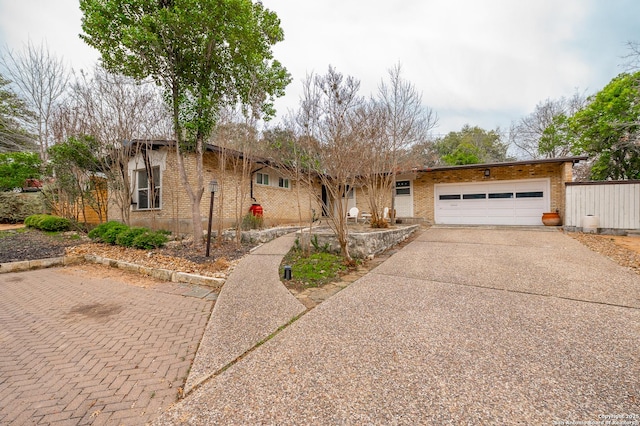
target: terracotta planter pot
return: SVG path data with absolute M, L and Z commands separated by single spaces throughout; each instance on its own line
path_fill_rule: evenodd
M 542 221 L 545 226 L 559 226 L 561 223 L 561 219 L 558 212 L 549 212 L 547 213 L 543 213 L 542 217 Z

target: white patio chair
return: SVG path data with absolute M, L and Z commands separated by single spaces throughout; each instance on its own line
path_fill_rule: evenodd
M 358 219 L 359 209 L 356 207 L 352 207 L 349 211 L 347 215 L 347 222 L 351 219 L 353 218 L 356 224 Z
M 384 207 L 383 212 L 383 220 L 385 221 L 389 221 L 389 209 L 388 207 Z

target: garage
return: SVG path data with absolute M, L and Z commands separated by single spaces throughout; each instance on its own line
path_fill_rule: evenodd
M 435 219 L 435 224 L 511 225 L 542 225 L 541 219 L 542 213 L 550 211 L 550 179 L 539 179 L 513 180 L 483 182 L 440 184 L 434 185 Z

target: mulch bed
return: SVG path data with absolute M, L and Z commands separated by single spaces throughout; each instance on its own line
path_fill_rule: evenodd
M 162 248 L 151 250 L 138 250 L 93 243 L 84 235 L 71 232 L 54 235 L 50 235 L 34 229 L 26 230 L 9 230 L 0 232 L 0 263 L 33 260 L 62 256 L 68 251 L 77 254 L 86 254 L 90 253 L 107 257 L 111 255 L 118 260 L 135 262 L 143 259 L 157 267 L 162 267 L 160 259 L 175 264 L 187 264 L 192 265 L 188 269 L 192 270 L 198 265 L 203 265 L 207 269 L 218 262 L 214 269 L 220 270 L 220 258 L 231 262 L 244 256 L 254 246 L 246 245 L 237 246 L 235 243 L 211 244 L 210 257 L 205 257 L 205 249 L 195 249 L 192 244 L 188 243 L 173 242 Z
M 33 260 L 63 256 L 67 247 L 78 245 L 87 241 L 71 234 L 49 235 L 43 232 L 31 229 L 29 230 L 11 230 L 3 231 L 0 240 L 0 263 L 4 263 L 29 260 Z

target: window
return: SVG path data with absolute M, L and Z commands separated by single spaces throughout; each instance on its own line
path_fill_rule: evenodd
M 289 188 L 289 179 L 283 178 L 280 177 L 279 179 L 278 186 L 281 188 Z
M 531 192 L 517 192 L 516 194 L 516 198 L 543 198 L 543 192 L 541 191 L 533 191 Z
M 267 174 L 261 173 L 257 173 L 256 176 L 256 183 L 258 184 L 265 185 L 269 185 L 269 175 Z
M 396 184 L 396 195 L 411 195 L 411 187 L 410 189 L 411 184 L 409 180 L 405 180 L 407 181 L 397 181 Z
M 461 195 L 459 194 L 446 194 L 442 195 L 439 195 L 439 199 L 442 200 L 457 200 L 461 199 Z
M 484 193 L 479 193 L 475 194 L 463 194 L 463 199 L 467 200 L 468 199 L 486 199 L 486 194 Z
M 513 193 L 511 192 L 506 192 L 502 193 L 489 193 L 488 196 L 489 199 L 508 199 L 513 198 Z
M 160 174 L 160 170 L 159 165 L 151 168 L 149 175 L 147 169 L 138 170 L 136 171 L 137 175 L 137 198 L 138 200 L 137 209 L 141 210 L 144 209 L 160 209 L 160 181 L 161 183 Z

